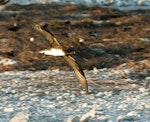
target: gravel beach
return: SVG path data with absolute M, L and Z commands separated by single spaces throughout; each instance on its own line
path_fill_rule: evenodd
M 52 71 L 34 71 L 36 72 L 28 71 L 11 71 L 0 73 L 0 84 L 1 82 L 0 91 L 0 122 L 7 122 L 19 113 L 23 117 L 30 122 L 95 122 L 149 122 L 150 118 L 150 89 L 149 82 L 150 78 L 149 75 L 149 71 L 145 70 L 132 70 L 100 69 L 96 69 L 89 71 L 85 71 L 86 76 L 89 84 L 89 93 L 85 93 L 75 78 L 73 72 L 66 71 L 62 71 L 57 69 Z

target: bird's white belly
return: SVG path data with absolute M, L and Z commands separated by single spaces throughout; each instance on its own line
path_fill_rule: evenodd
M 49 49 L 51 50 L 43 50 L 38 53 L 42 53 L 46 55 L 59 56 L 64 56 L 65 54 L 63 50 L 54 48 Z

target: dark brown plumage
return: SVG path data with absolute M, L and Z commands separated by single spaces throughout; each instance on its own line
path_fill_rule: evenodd
M 66 55 L 67 56 L 63 56 L 64 58 L 74 70 L 76 77 L 80 83 L 83 88 L 84 88 L 87 93 L 88 91 L 88 86 L 83 70 L 82 71 L 81 67 L 75 60 L 75 59 L 70 56 Z
M 54 36 L 53 34 L 46 29 L 46 25 L 42 26 L 41 26 L 38 24 L 34 22 L 31 22 L 30 20 L 30 25 L 42 34 L 44 35 L 42 36 L 46 36 L 45 37 L 49 42 L 49 44 L 52 48 L 61 50 L 63 51 L 65 55 L 62 55 L 62 56 L 74 70 L 75 75 L 79 82 L 85 90 L 87 93 L 88 91 L 88 86 L 87 81 L 85 77 L 84 73 L 81 67 L 76 61 L 74 58 L 67 54 L 63 47 L 61 45 Z

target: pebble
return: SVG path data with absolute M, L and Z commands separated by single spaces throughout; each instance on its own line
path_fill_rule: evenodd
M 94 96 L 98 97 L 102 97 L 105 96 L 104 92 L 99 92 Z
M 87 116 L 83 116 L 80 118 L 80 122 L 89 122 L 89 117 Z
M 127 116 L 133 116 L 140 117 L 140 116 L 136 111 L 132 111 L 128 113 L 127 112 Z
M 21 101 L 25 100 L 27 98 L 25 97 L 29 97 L 26 95 L 24 96 L 22 96 L 18 99 Z
M 144 93 L 148 90 L 145 88 L 139 88 L 139 92 L 140 91 Z
M 60 100 L 64 97 L 60 96 L 59 96 L 55 99 L 58 100 Z
M 124 119 L 124 116 L 123 115 L 119 115 L 117 118 L 118 121 L 120 121 Z
M 93 19 L 92 24 L 96 25 L 100 25 L 104 23 L 104 21 L 102 20 L 94 20 Z
M 32 36 L 29 40 L 31 41 L 29 42 L 34 42 L 35 40 L 34 36 L 33 38 Z
M 81 43 L 85 41 L 83 38 L 79 38 L 79 42 Z
M 93 69 L 93 73 L 96 74 L 100 71 L 96 68 L 98 67 L 94 67 Z
M 79 122 L 79 117 L 75 116 L 77 117 L 69 117 L 66 122 Z
M 147 77 L 144 79 L 150 81 L 150 77 Z
M 10 122 L 27 122 L 29 118 L 28 114 L 24 112 L 20 112 L 18 113 L 17 114 L 17 115 L 13 117 L 13 118 L 8 121 Z
M 98 119 L 101 121 L 105 121 L 103 122 L 109 121 L 109 120 L 111 116 L 109 115 L 101 115 L 103 116 L 99 116 Z
M 137 110 L 143 110 L 144 108 L 145 107 L 141 104 L 137 104 L 135 108 Z
M 79 92 L 84 95 L 85 94 L 87 93 L 84 91 Z
M 85 103 L 81 106 L 83 107 L 87 107 L 88 105 L 89 104 Z
M 138 121 L 140 117 L 140 116 L 136 111 L 132 111 L 130 112 L 125 115 L 121 115 L 117 117 L 117 120 L 122 121 Z
M 14 110 L 14 108 L 4 108 L 4 112 L 13 112 Z

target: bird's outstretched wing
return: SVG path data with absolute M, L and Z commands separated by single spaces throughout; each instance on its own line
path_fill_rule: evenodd
M 68 55 L 62 57 L 64 57 L 64 58 L 74 70 L 74 72 L 76 76 L 76 77 L 81 85 L 85 90 L 87 93 L 88 91 L 88 86 L 83 70 L 82 71 L 81 66 L 77 63 L 75 59 L 70 56 L 66 56 Z
M 0 0 L 0 5 L 4 5 L 10 1 L 8 0 Z
M 70 56 L 68 56 L 67 53 L 64 57 L 63 55 L 64 58 L 74 70 L 76 77 L 82 86 L 86 91 L 87 93 L 88 91 L 88 86 L 83 70 L 82 70 L 80 65 L 74 60 L 76 59 L 74 59 Z M 47 30 L 46 31 L 46 27 L 45 29 L 46 25 L 44 26 L 40 26 L 40 25 L 32 21 L 31 21 L 30 25 L 38 31 L 44 35 L 49 42 L 53 49 L 54 48 L 58 48 L 63 50 L 63 48 L 57 40 L 53 35 L 52 33 Z
M 45 37 L 49 42 L 49 43 L 52 47 L 59 48 L 63 48 L 54 36 L 50 31 L 48 31 L 46 27 L 47 27 L 47 24 L 41 25 L 37 24 L 39 23 L 33 22 L 33 21 L 28 19 L 27 21 L 32 27 L 38 31 L 44 36 L 45 36 Z

